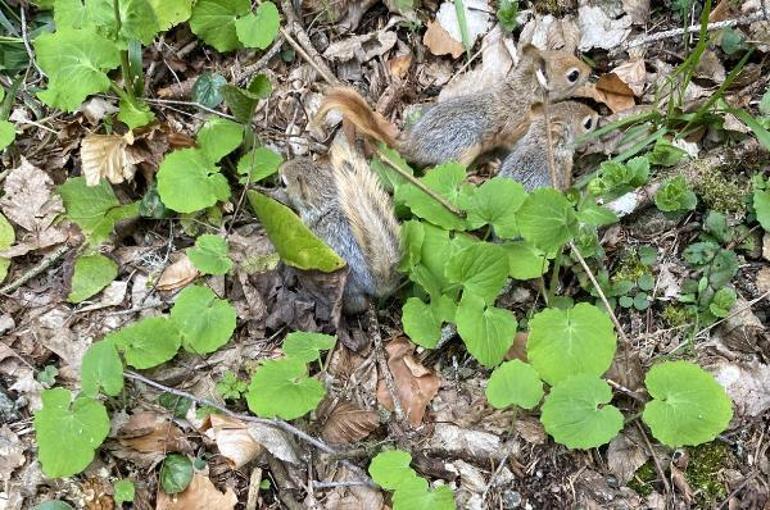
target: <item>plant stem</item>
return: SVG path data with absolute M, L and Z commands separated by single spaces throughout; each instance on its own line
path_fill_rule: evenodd
M 131 74 L 128 56 L 128 50 L 120 50 L 121 69 L 124 82 L 124 88 L 127 94 L 129 101 L 133 102 L 134 98 L 133 87 L 133 78 Z M 116 33 L 119 34 L 122 27 L 122 23 L 119 6 L 119 0 L 113 0 L 113 4 L 116 23 Z

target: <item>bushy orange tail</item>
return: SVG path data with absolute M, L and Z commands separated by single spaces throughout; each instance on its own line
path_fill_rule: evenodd
M 320 120 L 331 110 L 338 110 L 344 118 L 353 124 L 358 131 L 371 138 L 384 143 L 393 148 L 397 148 L 398 144 L 397 140 L 398 132 L 396 128 L 381 115 L 370 108 L 363 97 L 357 92 L 350 88 L 337 87 L 329 90 L 325 95 L 317 115 Z

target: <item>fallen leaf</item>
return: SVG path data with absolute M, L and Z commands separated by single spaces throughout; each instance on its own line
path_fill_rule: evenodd
M 646 462 L 649 457 L 648 451 L 643 445 L 643 439 L 639 437 L 638 431 L 632 427 L 627 432 L 623 432 L 612 440 L 608 446 L 607 455 L 607 462 L 609 470 L 623 483 L 629 482 L 638 469 Z
M 464 0 L 462 4 L 464 10 L 468 39 L 470 46 L 474 45 L 476 40 L 482 35 L 486 34 L 490 27 L 492 19 L 490 13 L 494 12 L 490 5 L 488 0 Z M 456 5 L 454 1 L 444 1 L 436 14 L 435 20 L 449 35 L 453 40 L 461 44 L 463 43 Z
M 186 254 L 180 254 L 178 259 L 170 265 L 165 268 L 158 281 L 157 289 L 161 291 L 168 291 L 177 289 L 185 286 L 197 278 L 198 272 Z
M 331 61 L 340 62 L 346 62 L 354 60 L 360 63 L 364 63 L 376 57 L 382 56 L 395 46 L 397 39 L 396 32 L 381 30 L 362 35 L 356 35 L 331 43 L 328 48 L 324 51 L 323 56 Z
M 604 103 L 615 113 L 627 110 L 631 108 L 635 105 L 634 96 L 634 92 L 616 73 L 612 72 L 600 77 L 595 86 L 597 93 L 596 99 Z
M 45 388 L 35 379 L 35 372 L 25 367 L 16 371 L 16 381 L 7 389 L 16 392 L 25 397 L 29 402 L 28 406 L 31 411 L 36 411 L 42 408 L 42 399 L 41 395 Z
M 236 418 L 218 414 L 210 414 L 204 424 L 203 429 L 208 437 L 214 440 L 221 455 L 225 458 L 232 469 L 238 469 L 257 458 L 264 452 L 264 448 L 252 438 L 248 430 L 249 426 Z
M 578 8 L 578 23 L 581 33 L 579 49 L 584 52 L 594 48 L 599 48 L 607 50 L 613 49 L 622 44 L 631 32 L 630 27 L 633 21 L 629 15 L 614 19 L 608 16 L 603 7 L 584 5 Z
M 407 53 L 407 54 L 396 56 L 388 60 L 388 65 L 391 75 L 399 79 L 403 79 L 410 69 L 413 59 L 412 53 Z
M 510 348 L 506 354 L 504 359 L 509 360 L 518 359 L 526 363 L 527 362 L 526 347 L 528 336 L 528 332 L 517 332 L 515 336 L 514 341 Z
M 502 459 L 506 454 L 500 437 L 494 434 L 470 429 L 465 429 L 449 423 L 436 423 L 434 432 L 427 444 L 425 453 L 451 457 L 457 457 L 467 459 L 482 459 L 487 462 L 491 459 Z
M 464 51 L 462 43 L 455 40 L 448 31 L 443 28 L 438 22 L 433 21 L 429 21 L 427 25 L 427 29 L 423 37 L 423 42 L 433 55 L 439 56 L 449 54 L 454 58 L 458 58 Z
M 91 134 L 85 137 L 82 142 L 80 153 L 82 165 L 82 172 L 88 186 L 97 186 L 103 177 L 115 184 L 132 180 L 137 169 L 136 164 L 139 160 L 130 149 L 134 141 L 133 133 L 129 131 L 123 136 L 112 134 L 105 135 Z
M 168 452 L 176 452 L 187 453 L 192 450 L 191 446 L 184 434 L 168 417 L 149 411 L 142 411 L 133 414 L 125 425 L 119 429 L 117 435 L 119 444 L 145 454 L 150 454 L 160 459 Z
M 351 402 L 342 401 L 335 406 L 331 411 L 325 423 L 321 434 L 326 441 L 333 444 L 342 444 L 353 443 L 365 438 L 379 426 L 378 414 L 374 411 L 361 409 Z
M 770 267 L 763 267 L 757 272 L 756 281 L 756 285 L 759 292 L 763 294 L 770 291 Z M 1 333 L 1 327 L 0 330 Z
M 402 337 L 392 341 L 385 347 L 388 359 L 387 364 L 394 378 L 400 402 L 412 427 L 420 426 L 427 406 L 436 394 L 441 380 L 434 373 L 420 364 L 413 356 L 414 346 Z M 391 396 L 381 375 L 377 390 L 377 399 L 386 409 L 393 410 L 393 404 Z
M 632 92 L 637 98 L 643 95 L 645 86 L 647 82 L 647 75 L 645 63 L 643 59 L 636 59 L 617 66 L 612 71 Z
M 258 443 L 268 450 L 272 455 L 282 461 L 293 464 L 300 464 L 301 462 L 297 447 L 292 437 L 285 432 L 275 427 L 267 425 L 255 423 L 249 423 L 248 434 Z
M 689 507 L 692 502 L 694 495 L 693 491 L 688 482 L 684 472 L 672 464 L 669 467 L 673 484 L 677 489 L 681 495 L 686 506 Z
M 5 481 L 10 480 L 11 475 L 14 470 L 24 465 L 25 461 L 24 452 L 24 448 L 19 438 L 7 425 L 3 425 L 0 429 L 0 479 Z
M 93 97 L 82 104 L 79 110 L 92 125 L 96 125 L 105 117 L 113 114 L 119 111 L 119 108 L 117 107 L 111 102 L 103 98 L 97 97 Z
M 720 324 L 716 332 L 726 346 L 732 350 L 747 352 L 752 352 L 756 350 L 758 343 L 765 335 L 765 327 L 762 322 L 752 310 L 745 299 L 739 297 L 732 306 L 730 315 Z
M 547 438 L 544 428 L 541 422 L 533 417 L 526 416 L 517 419 L 514 426 L 517 433 L 528 443 L 536 445 L 541 445 L 545 443 Z
M 650 8 L 650 0 L 622 0 L 623 10 L 632 18 L 633 24 L 638 25 L 646 24 L 649 20 Z M 727 2 L 719 2 L 723 4 Z
M 536 15 L 524 25 L 519 41 L 519 48 L 526 44 L 531 44 L 542 50 L 560 50 L 569 53 L 575 53 L 580 41 L 580 31 L 573 16 L 566 16 L 562 18 L 557 18 L 552 15 Z
M 763 364 L 756 361 L 748 363 L 721 361 L 708 369 L 723 387 L 732 401 L 737 414 L 744 417 L 756 417 L 762 415 L 770 406 L 770 365 Z
M 189 486 L 181 493 L 171 496 L 162 491 L 158 491 L 156 510 L 232 510 L 239 500 L 233 490 L 228 487 L 225 493 L 221 493 L 214 485 L 208 477 L 199 473 L 195 473 Z

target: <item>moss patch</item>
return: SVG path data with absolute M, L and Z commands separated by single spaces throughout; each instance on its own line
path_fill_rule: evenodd
M 697 507 L 710 507 L 713 503 L 724 500 L 728 493 L 722 474 L 723 470 L 734 465 L 735 461 L 732 453 L 727 445 L 714 441 L 691 449 L 689 463 L 685 474 L 688 482 L 696 496 Z
M 654 489 L 652 482 L 657 479 L 657 474 L 652 460 L 649 460 L 636 471 L 633 478 L 628 483 L 628 487 L 633 490 L 642 497 L 646 497 L 652 493 Z
M 736 176 L 740 169 L 732 165 L 716 168 L 700 168 L 700 178 L 696 190 L 708 208 L 724 213 L 733 213 L 739 216 L 745 215 L 747 207 L 747 200 L 751 187 L 747 178 L 741 175 Z

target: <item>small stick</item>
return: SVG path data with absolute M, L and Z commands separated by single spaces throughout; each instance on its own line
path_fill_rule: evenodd
M 245 508 L 245 510 L 256 510 L 259 496 L 260 485 L 262 478 L 262 469 L 255 467 L 252 471 L 250 477 L 249 486 Z
M 695 338 L 709 331 L 718 325 L 753 307 L 757 303 L 770 296 L 770 289 L 753 300 L 749 302 L 744 306 L 731 313 L 727 316 L 702 329 L 696 333 Z
M 387 363 L 378 321 L 374 305 L 370 303 L 367 312 L 368 332 L 373 337 L 375 354 L 379 366 L 382 373 L 384 382 L 393 402 L 394 410 L 397 420 L 401 423 L 405 423 L 405 417 L 403 409 L 397 389 L 394 377 Z
M 652 458 L 657 471 L 663 483 L 665 488 L 666 494 L 671 494 L 671 488 L 667 478 L 658 458 L 643 428 L 639 422 L 636 422 L 636 425 L 649 451 Z
M 420 190 L 441 204 L 446 209 L 453 214 L 461 218 L 465 218 L 465 213 L 454 206 L 445 198 L 433 190 L 428 187 L 420 180 L 406 172 L 398 166 L 398 164 L 391 160 L 389 156 L 379 148 L 376 148 L 376 152 L 379 157 L 400 175 Z
M 281 4 L 283 12 L 287 19 L 287 26 L 291 27 L 291 32 L 296 36 L 297 40 L 292 37 L 287 29 L 283 27 L 280 28 L 280 32 L 284 37 L 295 49 L 306 62 L 310 65 L 331 85 L 339 85 L 340 83 L 325 63 L 320 58 L 320 56 L 300 23 L 293 6 L 291 0 L 283 0 Z
M 39 275 L 51 266 L 63 256 L 72 249 L 68 244 L 63 244 L 44 258 L 34 267 L 20 276 L 17 280 L 1 288 L 0 289 L 0 294 L 8 294 L 13 292 L 33 278 Z
M 682 35 L 686 33 L 695 33 L 701 30 L 700 24 L 692 25 L 686 28 L 678 28 L 660 32 L 650 35 L 640 36 L 622 45 L 620 49 L 630 49 L 639 46 Z M 746 24 L 765 19 L 765 14 L 760 11 L 744 17 L 720 21 L 707 24 L 706 29 L 710 31 Z
M 245 85 L 248 80 L 268 63 L 280 50 L 285 40 L 282 36 L 278 36 L 268 51 L 258 59 L 255 63 L 245 66 L 234 80 L 240 84 Z
M 617 390 L 622 392 L 628 395 L 638 402 L 642 403 L 646 403 L 648 399 L 646 399 L 638 393 L 615 381 L 606 377 L 606 382 L 611 386 Z
M 21 21 L 22 39 L 27 53 L 31 62 L 42 78 L 43 77 L 47 77 L 46 73 L 40 68 L 36 60 L 34 52 L 30 44 L 27 31 L 26 12 L 26 8 L 22 5 L 20 8 L 21 17 Z

